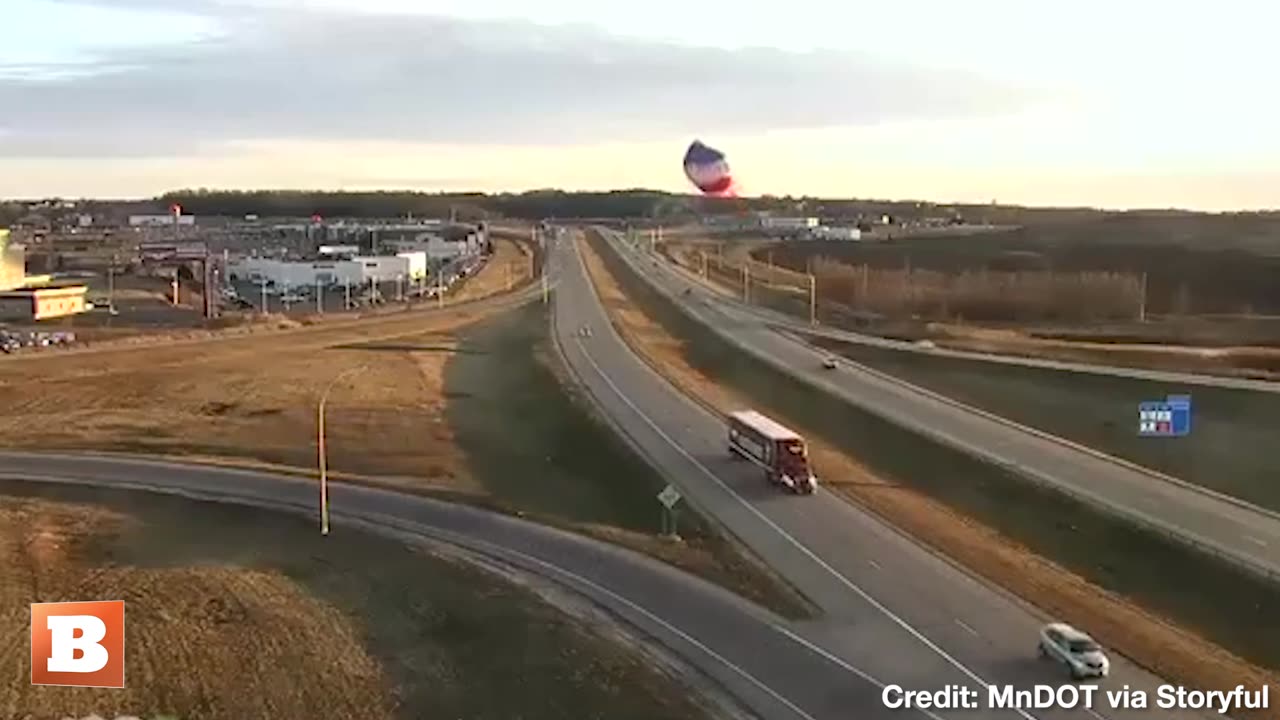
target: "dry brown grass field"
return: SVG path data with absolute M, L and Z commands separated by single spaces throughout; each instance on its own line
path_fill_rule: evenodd
M 168 716 L 191 720 L 238 718 L 304 718 L 369 719 L 559 717 L 571 706 L 576 717 L 625 717 L 637 720 L 713 717 L 718 713 L 637 640 L 527 577 L 485 571 L 442 548 L 408 545 L 349 529 L 339 543 L 322 539 L 305 519 L 268 512 L 151 495 L 7 483 L 0 485 L 0 638 L 0 663 L 10 670 L 0 688 L 0 717 L 49 720 L 71 717 Z M 126 689 L 109 691 L 29 685 L 28 603 L 88 598 L 126 601 Z
M 706 524 L 689 518 L 680 543 L 663 538 L 654 497 L 663 481 L 566 388 L 547 338 L 547 318 L 540 302 L 513 309 L 515 302 L 497 296 L 491 305 L 467 305 L 452 311 L 394 312 L 357 321 L 342 319 L 272 331 L 181 343 L 155 341 L 103 345 L 84 351 L 49 352 L 0 359 L 0 434 L 9 448 L 115 451 L 166 456 L 226 464 L 250 464 L 310 473 L 316 467 L 316 408 L 321 395 L 339 375 L 347 374 L 331 391 L 326 415 L 329 467 L 337 479 L 384 484 L 515 513 L 601 537 L 653 555 L 722 584 L 786 614 L 804 614 L 803 602 Z M 504 290 L 508 282 L 499 265 L 489 265 L 463 290 L 479 296 Z

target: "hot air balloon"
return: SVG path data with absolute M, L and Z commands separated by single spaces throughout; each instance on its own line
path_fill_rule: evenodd
M 689 180 L 705 194 L 717 196 L 731 196 L 733 192 L 733 181 L 730 169 L 723 153 L 706 145 L 696 139 L 688 148 L 684 157 L 684 171 Z

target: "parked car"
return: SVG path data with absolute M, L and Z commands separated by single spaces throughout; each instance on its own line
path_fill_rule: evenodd
M 1087 634 L 1065 623 L 1050 623 L 1041 629 L 1038 652 L 1041 657 L 1055 660 L 1065 666 L 1075 680 L 1090 678 L 1105 678 L 1109 673 L 1109 661 L 1099 645 Z

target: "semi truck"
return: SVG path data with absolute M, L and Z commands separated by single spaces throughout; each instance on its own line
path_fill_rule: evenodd
M 767 481 L 797 494 L 813 494 L 819 481 L 810 467 L 806 443 L 800 435 L 758 412 L 751 410 L 732 412 L 727 417 L 729 451 L 732 456 L 746 459 L 761 468 Z

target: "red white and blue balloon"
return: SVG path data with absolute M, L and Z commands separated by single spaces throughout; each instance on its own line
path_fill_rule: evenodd
M 708 195 L 724 197 L 734 196 L 734 183 L 730 168 L 723 153 L 699 141 L 695 140 L 688 148 L 684 157 L 684 171 L 689 180 L 704 193 Z

